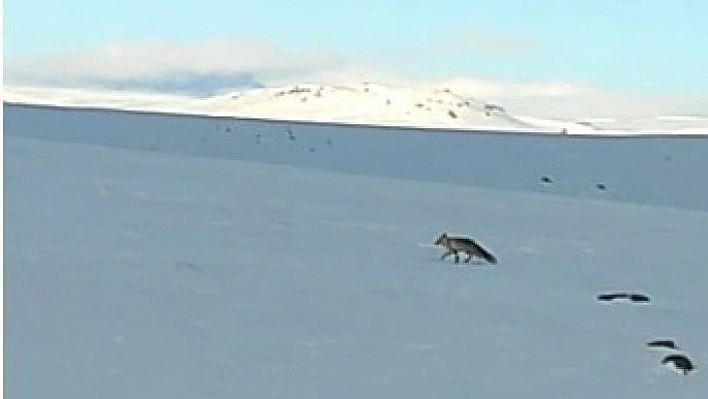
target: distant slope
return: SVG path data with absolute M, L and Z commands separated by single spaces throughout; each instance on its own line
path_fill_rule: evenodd
M 5 135 L 36 138 L 156 152 L 310 167 L 325 170 L 361 174 L 572 196 L 593 199 L 703 209 L 708 209 L 708 180 L 704 177 L 708 166 L 708 137 L 663 135 L 630 137 L 584 136 L 521 133 L 513 130 L 501 131 L 494 129 L 471 131 L 444 129 L 423 129 L 241 119 L 18 105 L 5 105 Z

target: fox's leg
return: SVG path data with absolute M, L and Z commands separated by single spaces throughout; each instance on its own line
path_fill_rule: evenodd
M 444 260 L 445 258 L 453 253 L 452 251 L 448 250 L 447 252 L 443 253 L 441 257 L 440 256 L 440 260 Z
M 456 264 L 459 263 L 459 255 L 458 251 L 454 251 L 455 258 L 455 262 Z
M 472 254 L 470 253 L 466 253 L 467 257 L 464 261 L 464 263 L 469 263 L 472 258 Z

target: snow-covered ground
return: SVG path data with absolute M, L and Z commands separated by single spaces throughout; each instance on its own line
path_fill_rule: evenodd
M 569 121 L 518 115 L 499 104 L 489 103 L 481 99 L 462 96 L 447 88 L 420 86 L 399 86 L 371 83 L 359 83 L 345 85 L 304 84 L 281 87 L 258 88 L 208 97 L 195 97 L 150 93 L 136 93 L 101 90 L 25 87 L 6 87 L 3 94 L 5 102 L 21 104 L 72 106 L 200 115 L 241 117 L 283 120 L 333 122 L 352 124 L 465 129 L 495 129 L 507 131 L 523 131 L 577 134 L 640 134 L 657 133 L 708 134 L 708 118 L 697 117 L 690 121 L 649 118 L 625 120 L 609 120 L 599 123 L 581 119 Z
M 238 125 L 219 119 L 6 107 L 4 160 L 5 393 L 8 397 L 93 398 L 550 398 L 702 398 L 708 390 L 707 268 L 708 202 L 689 200 L 706 198 L 704 138 L 568 138 L 531 135 L 456 134 L 407 131 L 294 126 L 293 140 L 276 124 Z M 473 236 L 498 256 L 498 265 L 456 265 L 438 260 L 439 252 L 429 246 L 442 230 Z M 697 365 L 695 373 L 680 376 L 659 366 L 664 354 L 647 348 L 644 343 L 655 338 L 673 338 Z M 597 303 L 597 293 L 632 290 L 650 295 L 650 304 Z M 602 192 L 592 184 L 603 166 L 616 172 Z M 446 174 L 456 168 L 465 179 L 450 179 Z M 535 190 L 520 184 L 524 178 L 532 179 Z M 410 169 L 412 153 L 421 167 Z M 223 141 L 235 135 L 251 141 Z M 593 191 L 571 190 L 573 183 Z M 648 191 L 650 184 L 667 190 Z M 683 176 L 688 182 L 668 181 Z

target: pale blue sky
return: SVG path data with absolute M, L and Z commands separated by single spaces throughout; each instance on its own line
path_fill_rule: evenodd
M 340 0 L 327 2 L 312 0 L 205 1 L 87 0 L 5 0 L 4 5 L 4 52 L 6 65 L 21 60 L 41 60 L 45 57 L 97 49 L 110 44 L 134 45 L 153 40 L 179 45 L 214 40 L 241 40 L 266 43 L 290 54 L 317 53 L 330 54 L 352 63 L 368 63 L 387 70 L 425 78 L 477 77 L 517 81 L 569 81 L 603 88 L 700 94 L 708 92 L 708 3 L 704 0 L 582 0 L 559 1 L 495 0 L 447 0 L 420 2 L 381 0 Z

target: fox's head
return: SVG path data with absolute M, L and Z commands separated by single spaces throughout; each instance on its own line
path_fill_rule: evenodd
M 443 241 L 444 243 L 446 241 L 448 237 L 446 232 L 445 232 L 441 234 L 435 242 L 435 245 L 443 245 Z

